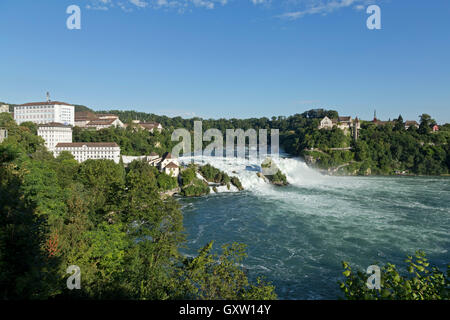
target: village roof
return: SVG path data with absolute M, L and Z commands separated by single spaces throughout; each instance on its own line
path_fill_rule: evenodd
M 90 147 L 120 147 L 114 142 L 77 142 L 73 143 L 58 143 L 56 146 L 56 148 L 65 147 L 81 147 L 85 146 Z
M 65 125 L 61 123 L 55 122 L 51 122 L 49 123 L 43 124 L 39 124 L 38 127 L 63 127 L 67 128 L 71 127 L 69 125 Z
M 113 114 L 96 114 L 97 118 L 114 118 L 118 119 L 119 117 L 117 115 Z
M 30 106 L 47 105 L 59 105 L 74 106 L 72 105 L 64 102 L 54 101 L 46 101 L 44 102 L 32 102 L 19 105 L 20 106 Z
M 81 111 L 79 112 L 75 112 L 75 121 L 80 121 L 93 120 L 97 119 L 97 117 L 95 113 L 88 111 Z
M 160 124 L 156 122 L 148 122 L 146 123 L 139 123 L 140 126 L 145 129 L 154 129 L 154 128 L 159 126 Z
M 110 125 L 116 121 L 116 119 L 95 119 L 97 120 L 92 120 L 86 124 L 86 126 L 90 126 L 91 125 L 95 126 L 98 125 Z
M 149 156 L 153 157 L 158 156 L 159 158 L 159 154 L 155 153 L 156 152 L 151 152 Z
M 163 156 L 163 158 L 164 160 L 169 159 L 173 159 L 173 158 L 170 152 L 166 152 Z
M 414 120 L 407 120 L 405 123 L 405 125 L 418 125 L 418 122 Z
M 164 167 L 167 168 L 172 169 L 175 168 L 179 168 L 179 166 L 172 162 L 169 163 L 169 164 Z

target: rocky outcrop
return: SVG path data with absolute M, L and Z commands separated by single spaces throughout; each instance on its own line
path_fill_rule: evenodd
M 279 186 L 284 186 L 288 185 L 287 179 L 286 177 L 281 171 L 275 163 L 275 162 L 269 157 L 265 159 L 261 165 L 262 172 L 258 173 L 257 173 L 259 177 L 263 176 L 266 180 L 267 181 L 274 185 Z

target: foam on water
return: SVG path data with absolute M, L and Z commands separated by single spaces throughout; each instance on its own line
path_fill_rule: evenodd
M 250 159 L 203 156 L 201 157 L 180 157 L 180 163 L 187 164 L 193 160 L 197 163 L 202 164 L 209 164 L 225 172 L 231 176 L 237 176 L 245 189 L 255 193 L 269 191 L 273 193 L 276 188 L 267 183 L 262 179 L 257 176 L 257 172 L 261 172 L 261 160 L 253 158 Z M 301 160 L 294 158 L 279 158 L 274 160 L 277 165 L 286 176 L 289 183 L 293 185 L 301 186 L 306 185 L 326 183 L 326 177 L 310 168 Z

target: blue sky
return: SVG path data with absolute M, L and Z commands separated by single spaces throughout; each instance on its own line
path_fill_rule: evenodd
M 50 91 L 52 99 L 90 106 L 96 109 L 130 109 L 167 115 L 238 118 L 294 114 L 318 107 L 337 109 L 341 114 L 371 119 L 375 108 L 380 119 L 394 118 L 401 114 L 404 118 L 417 120 L 420 113 L 429 113 L 441 123 L 450 121 L 450 1 L 446 0 L 278 0 L 41 0 L 37 1 L 0 0 L 0 101 L 19 103 L 44 100 L 46 91 Z M 368 30 L 366 7 L 374 3 L 381 7 L 382 30 Z M 81 7 L 81 30 L 68 30 L 66 8 L 73 3 Z

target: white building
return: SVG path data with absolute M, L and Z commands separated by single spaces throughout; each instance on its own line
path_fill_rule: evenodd
M 168 175 L 172 177 L 178 177 L 180 171 L 179 167 L 176 163 L 172 162 L 171 162 L 163 168 L 163 172 Z
M 0 113 L 9 113 L 9 105 L 0 105 Z
M 46 124 L 42 124 L 38 126 L 37 134 L 42 137 L 45 141 L 46 146 L 50 151 L 54 151 L 55 147 L 58 143 L 72 143 L 72 129 L 70 126 L 59 123 L 48 123 Z
M 169 163 L 173 162 L 177 163 L 177 160 L 170 154 L 172 153 L 166 152 L 163 156 L 161 161 L 159 163 L 160 170 L 162 171 L 163 168 L 166 167 Z
M 120 161 L 120 147 L 115 143 L 106 142 L 96 143 L 79 142 L 77 143 L 59 143 L 56 145 L 54 153 L 56 158 L 63 151 L 67 151 L 71 153 L 78 162 L 82 162 L 91 159 L 107 159 L 112 160 L 117 163 L 121 162 Z
M 112 120 L 118 119 L 120 118 L 116 115 L 112 114 L 98 114 L 96 115 L 98 119 L 103 120 L 109 120 L 114 119 Z
M 161 132 L 163 128 L 161 124 L 156 122 L 149 122 L 147 123 L 139 123 L 139 126 L 143 129 L 148 131 L 152 133 L 155 129 Z
M 155 161 L 159 161 L 156 166 L 158 166 L 160 171 L 165 173 L 173 177 L 177 177 L 178 176 L 180 171 L 179 168 L 179 164 L 176 158 L 175 158 L 168 152 L 166 152 L 161 159 L 159 158 Z
M 8 137 L 8 131 L 4 128 L 0 128 L 0 142 L 1 144 L 4 140 L 5 139 Z
M 84 126 L 87 128 L 94 128 L 97 130 L 99 130 L 111 127 L 119 127 L 123 128 L 124 124 L 117 118 L 113 119 L 101 119 L 93 120 L 89 122 Z
M 42 124 L 54 122 L 61 123 L 68 125 L 74 125 L 74 113 L 75 107 L 71 105 L 64 102 L 52 101 L 48 101 L 44 102 L 36 102 L 28 103 L 17 106 L 15 106 L 14 111 L 14 120 L 19 124 L 30 121 L 38 124 Z
M 322 128 L 331 129 L 333 126 L 333 121 L 329 118 L 326 116 L 320 121 L 320 124 L 318 128 L 319 129 L 324 129 Z

